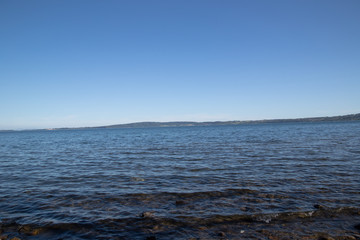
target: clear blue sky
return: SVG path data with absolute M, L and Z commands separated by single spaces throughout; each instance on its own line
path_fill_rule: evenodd
M 0 129 L 12 129 L 91 126 L 144 121 L 169 121 L 182 120 L 197 121 L 267 119 L 341 115 L 360 112 L 360 0 L 282 0 L 162 0 L 95 1 L 91 0 L 31 0 L 0 0 Z

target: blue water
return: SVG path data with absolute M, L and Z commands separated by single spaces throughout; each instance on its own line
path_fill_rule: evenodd
M 313 211 L 315 203 L 330 209 L 360 208 L 360 122 L 341 122 L 337 123 L 307 123 L 251 124 L 231 126 L 116 129 L 102 129 L 0 132 L 0 221 L 45 226 L 60 224 L 90 224 L 113 221 L 131 221 L 128 219 L 141 219 L 141 213 L 148 212 L 154 218 L 176 220 L 190 218 L 208 219 L 217 216 L 273 216 L 280 213 Z M 92 233 L 76 235 L 76 230 L 70 230 L 66 238 L 93 238 L 101 235 L 105 240 L 121 233 L 104 226 Z M 142 239 L 145 235 L 137 234 L 136 226 L 123 236 Z M 185 239 L 179 232 L 174 238 Z

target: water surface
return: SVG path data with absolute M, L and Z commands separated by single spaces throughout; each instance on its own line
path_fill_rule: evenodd
M 12 236 L 18 236 L 24 239 L 144 239 L 154 237 L 158 239 L 223 238 L 247 238 L 268 239 L 271 231 L 279 232 L 280 221 L 287 226 L 286 235 L 292 234 L 292 227 L 301 232 L 292 237 L 313 236 L 314 232 L 325 232 L 329 234 L 359 234 L 354 226 L 360 222 L 360 122 L 342 122 L 337 123 L 307 123 L 253 124 L 229 126 L 117 129 L 62 130 L 56 131 L 25 131 L 0 133 L 0 218 L 2 231 Z M 38 228 L 39 232 L 30 232 Z

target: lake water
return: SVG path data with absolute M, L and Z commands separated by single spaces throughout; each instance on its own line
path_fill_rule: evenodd
M 248 124 L 232 126 L 115 129 L 64 130 L 50 131 L 24 131 L 0 133 L 0 235 L 25 239 L 250 239 L 270 239 L 275 236 L 281 239 L 317 239 L 325 235 L 336 237 L 350 236 L 360 239 L 359 225 L 360 221 L 360 122 L 340 122 L 336 123 L 308 123 Z

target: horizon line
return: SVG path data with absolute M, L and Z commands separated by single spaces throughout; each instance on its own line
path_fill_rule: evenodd
M 325 121 L 332 118 L 336 119 L 337 118 L 350 117 L 355 116 L 359 118 L 354 120 L 360 120 L 360 113 L 354 113 L 352 114 L 340 115 L 332 116 L 310 117 L 288 118 L 278 118 L 268 119 L 268 118 L 253 120 L 226 120 L 204 121 L 187 121 L 189 120 L 181 121 L 177 120 L 173 121 L 140 121 L 125 123 L 96 126 L 71 127 L 65 127 L 43 128 L 35 128 L 13 129 L 0 129 L 0 132 L 13 131 L 25 131 L 48 130 L 52 130 L 73 129 L 77 129 L 100 128 L 109 128 L 113 127 L 114 128 L 123 126 L 124 127 L 128 125 L 145 124 L 149 123 L 156 124 L 161 124 L 182 123 L 195 124 L 228 123 L 253 123 L 260 122 L 283 121 L 290 121 L 321 120 Z

